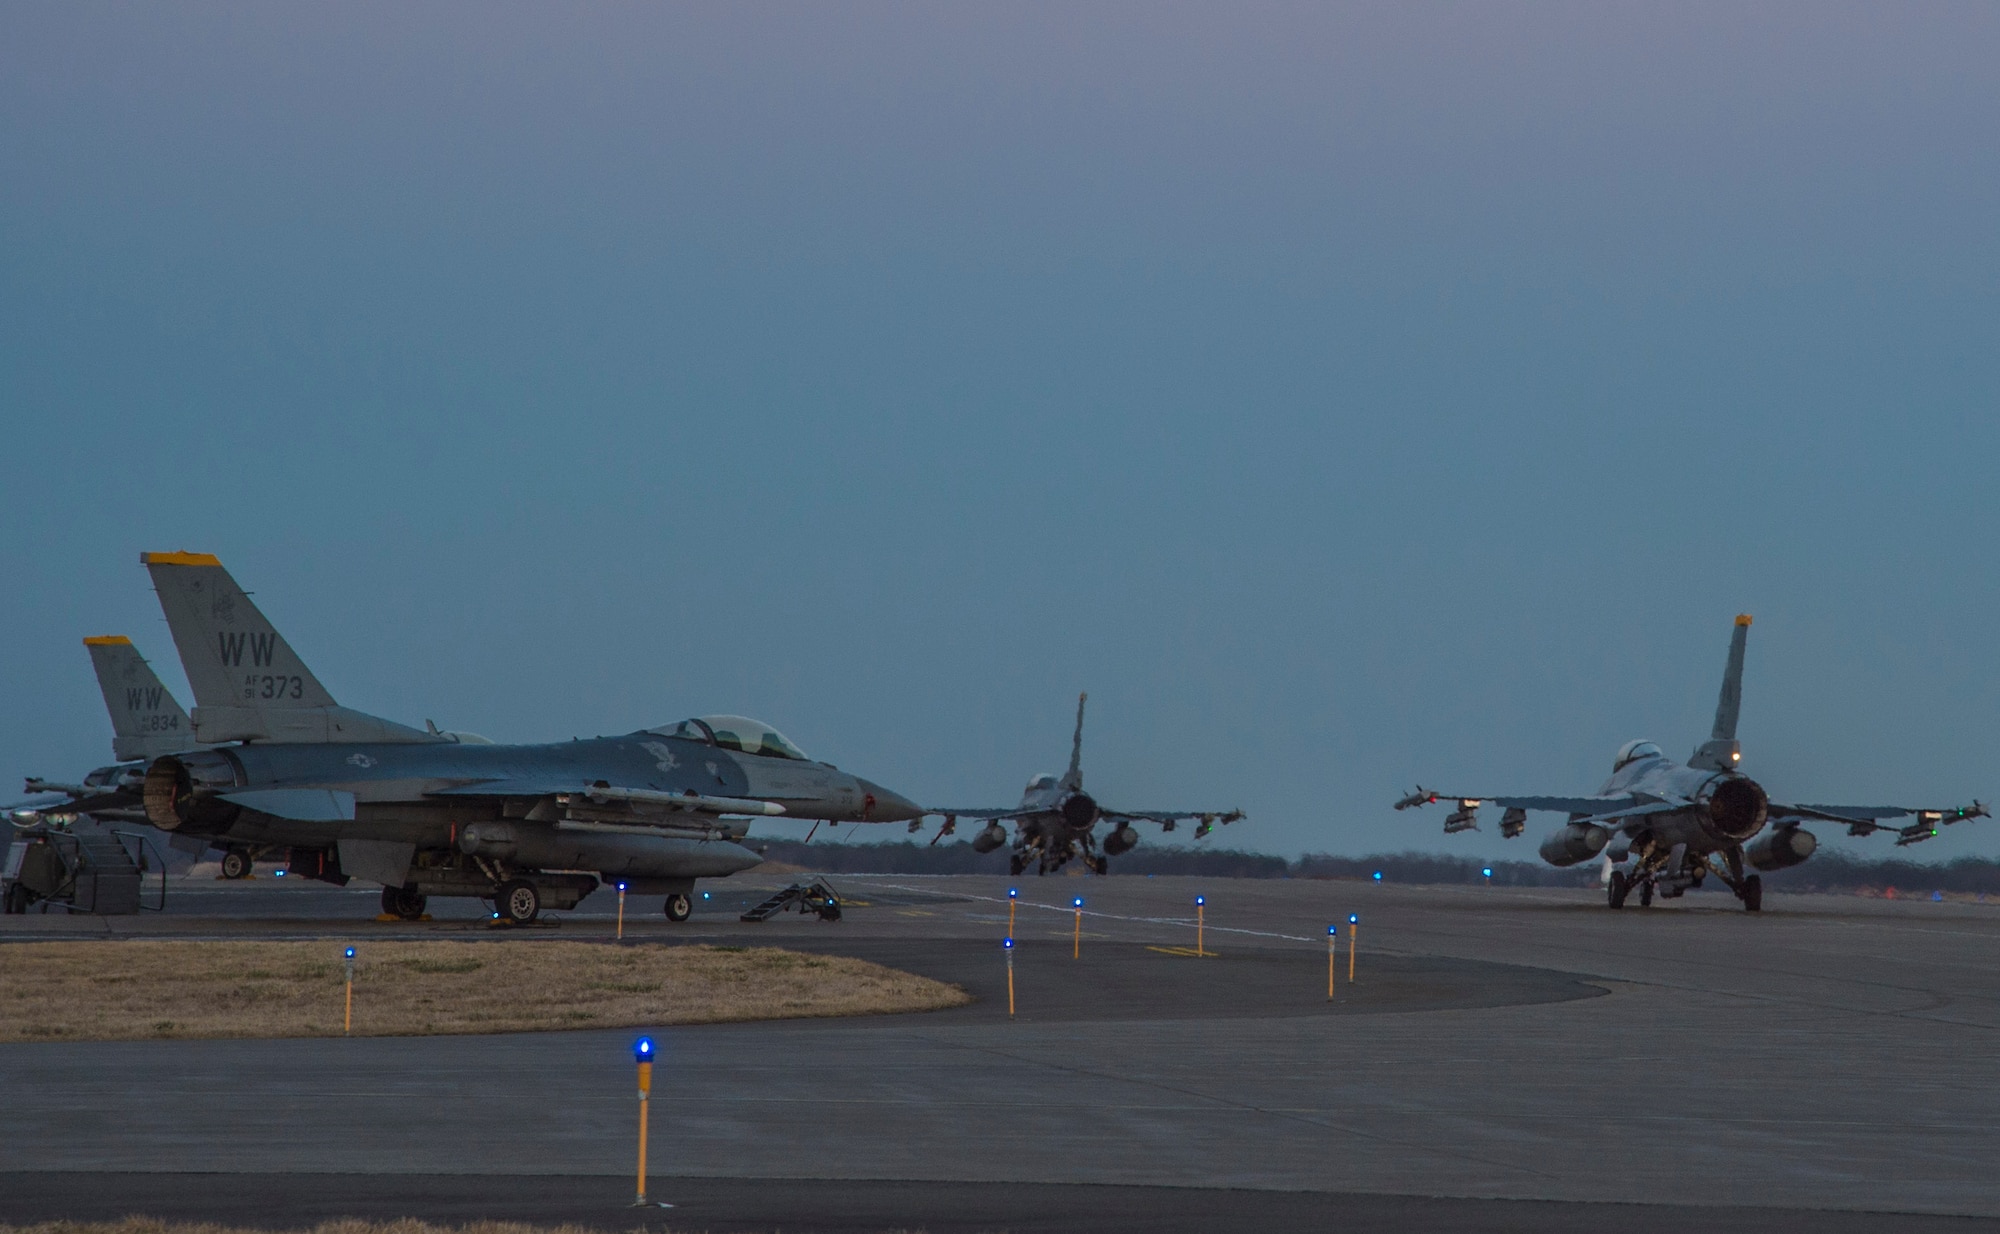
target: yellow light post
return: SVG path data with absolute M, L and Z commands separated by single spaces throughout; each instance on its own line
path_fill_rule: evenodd
M 1358 914 L 1350 914 L 1349 921 L 1349 954 L 1348 977 L 1350 984 L 1355 981 L 1355 967 L 1358 931 Z
M 345 949 L 345 963 L 346 983 L 343 1034 L 351 1033 L 351 1021 L 354 974 L 355 949 L 350 946 Z
M 1334 1000 L 1336 985 L 1336 950 L 1338 934 L 1338 923 L 1328 926 L 1327 973 L 1327 997 L 1329 1001 Z
M 616 938 L 622 941 L 625 901 L 627 886 L 625 882 L 621 881 L 617 884 L 618 896 L 617 919 Z
M 638 1135 L 637 1186 L 634 1207 L 650 1206 L 646 1198 L 647 1178 L 647 1156 L 649 1121 L 649 1102 L 653 1063 L 654 1045 L 650 1038 L 641 1036 L 634 1044 L 634 1054 L 637 1066 L 639 1112 Z
M 1204 943 L 1205 919 L 1205 896 L 1198 895 L 1195 899 L 1195 905 L 1197 909 L 1197 956 L 1206 955 Z
M 1015 1015 L 1014 947 L 1014 939 L 1010 936 L 1004 940 L 1003 947 L 1006 959 L 1009 1016 L 1011 1020 Z
M 1009 914 L 1009 922 L 1007 937 L 1011 939 L 1015 933 L 1015 920 L 1018 897 L 1018 889 L 1010 888 L 1008 892 Z
M 1081 897 L 1076 897 L 1073 902 L 1075 913 L 1075 922 L 1073 936 L 1073 959 L 1080 959 L 1080 938 L 1081 918 L 1084 901 Z

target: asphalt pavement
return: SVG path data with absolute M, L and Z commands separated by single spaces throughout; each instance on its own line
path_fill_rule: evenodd
M 690 1229 L 1213 1229 L 1229 1225 L 1357 1229 L 1963 1229 L 2000 1227 L 1991 1096 L 2000 1077 L 2000 905 L 1773 896 L 1757 917 L 1714 895 L 1613 914 L 1591 892 L 1276 880 L 1021 879 L 1015 924 L 1018 1016 L 1005 1016 L 1006 881 L 989 878 L 835 878 L 851 905 L 839 924 L 788 916 L 758 926 L 733 919 L 774 877 L 720 881 L 684 927 L 628 901 L 627 937 L 837 950 L 964 984 L 980 1001 L 939 1014 L 664 1029 L 654 1133 L 655 1193 L 681 1197 L 665 1220 Z M 505 1216 L 632 1229 L 629 1201 L 634 1109 L 627 1031 L 471 1037 L 32 1044 L 0 1049 L 0 1088 L 22 1131 L 0 1141 L 0 1220 L 132 1211 L 279 1226 L 335 1215 Z M 540 931 L 496 931 L 473 910 L 418 924 L 376 922 L 367 893 L 263 884 L 173 888 L 167 914 L 123 919 L 5 918 L 0 942 L 56 937 L 464 937 L 517 946 L 545 937 L 610 939 L 615 903 L 601 893 Z M 1326 999 L 1326 933 L 1343 929 L 1336 999 Z M 1360 915 L 1357 981 L 1346 982 L 1347 914 Z M 1076 894 L 1086 898 L 1080 958 L 1071 958 Z M 1208 900 L 1198 956 L 1192 898 Z

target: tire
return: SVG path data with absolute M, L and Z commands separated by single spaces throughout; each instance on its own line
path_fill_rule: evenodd
M 381 899 L 383 913 L 408 921 L 421 920 L 427 906 L 427 897 L 409 887 L 384 887 Z
M 1025 868 L 1025 861 L 1019 854 L 1010 854 L 1009 860 L 1010 876 L 1020 876 Z
M 501 884 L 496 893 L 494 902 L 496 911 L 501 921 L 511 924 L 522 925 L 532 923 L 539 915 L 540 901 L 539 893 L 533 883 L 522 879 L 514 879 Z
M 29 893 L 26 887 L 17 882 L 12 882 L 7 888 L 4 899 L 4 911 L 6 915 L 24 915 L 29 905 Z
M 1654 898 L 1654 883 L 1650 880 L 1645 880 L 1640 885 L 1640 904 L 1642 908 L 1651 906 Z
M 1752 874 L 1743 881 L 1740 897 L 1746 912 L 1761 912 L 1762 895 L 1763 887 L 1760 875 Z
M 253 861 L 249 851 L 239 848 L 232 848 L 225 851 L 220 863 L 221 877 L 228 880 L 238 880 L 250 877 L 253 871 Z
M 1623 907 L 1631 885 L 1623 871 L 1614 869 L 1611 873 L 1607 889 L 1607 902 L 1609 907 L 1615 910 Z
M 692 901 L 690 896 L 683 894 L 674 894 L 666 897 L 663 911 L 668 921 L 677 923 L 688 921 L 692 912 Z

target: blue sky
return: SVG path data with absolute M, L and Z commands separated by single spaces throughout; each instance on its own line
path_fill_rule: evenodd
M 1386 809 L 1413 782 L 1469 792 L 1594 789 L 1621 741 L 1645 735 L 1682 754 L 1705 737 L 1733 613 L 1754 612 L 1742 731 L 1747 765 L 1781 800 L 1950 801 L 2000 794 L 2000 666 L 1989 473 L 2000 447 L 2000 11 L 1987 4 L 1000 6 L 4 5 L 0 25 L 0 414 L 8 447 L 0 774 L 70 774 L 109 755 L 80 637 L 127 632 L 180 684 L 137 553 L 179 547 L 220 553 L 345 705 L 524 741 L 621 730 L 710 710 L 761 715 L 815 753 L 934 803 L 1008 803 L 1033 771 L 1061 768 L 1075 691 L 1092 691 L 1087 782 L 1114 804 L 1248 808 L 1237 843 L 1283 853 L 1420 847 L 1524 858 L 1532 850 Z M 1926 856 L 2000 852 L 1992 828 L 1929 845 Z

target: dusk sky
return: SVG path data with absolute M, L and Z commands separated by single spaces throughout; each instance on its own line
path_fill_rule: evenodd
M 1412 783 L 1465 792 L 1595 790 L 1622 741 L 1646 736 L 1683 758 L 1708 732 L 1733 615 L 1754 613 L 1742 722 L 1745 768 L 1782 801 L 1949 804 L 2000 793 L 2000 577 L 1993 566 L 2000 371 L 2000 5 L 1771 4 L 669 5 L 0 3 L 0 418 L 6 442 L 0 792 L 109 761 L 109 730 L 80 638 L 128 633 L 190 703 L 139 553 L 217 552 L 343 705 L 519 742 L 618 732 L 711 711 L 763 717 L 812 753 L 932 804 L 1009 805 L 1033 772 L 1062 770 L 1077 691 L 1091 692 L 1085 783 L 1111 806 L 1246 808 L 1227 843 L 1284 854 L 1419 849 L 1532 859 L 1535 838 L 1440 834 L 1443 811 L 1391 812 Z M 1904 856 L 2000 855 L 2000 826 L 1981 822 Z

